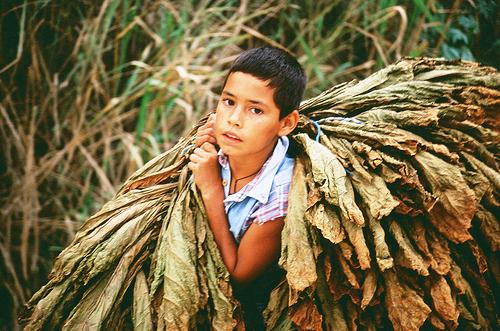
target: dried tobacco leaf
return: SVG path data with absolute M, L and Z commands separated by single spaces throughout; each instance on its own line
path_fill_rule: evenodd
M 485 273 L 488 269 L 488 265 L 484 256 L 484 254 L 478 244 L 475 240 L 472 239 L 466 242 L 466 243 L 473 255 L 480 273 Z
M 451 283 L 457 292 L 459 294 L 463 294 L 467 291 L 468 283 L 463 276 L 461 272 L 461 268 L 453 261 L 452 261 L 450 269 L 449 276 Z
M 359 309 L 358 309 L 356 304 L 351 301 L 347 300 L 345 305 L 347 309 L 346 309 L 349 322 L 351 330 L 356 331 L 358 328 L 360 316 Z
M 290 308 L 290 318 L 299 329 L 304 331 L 309 330 L 314 331 L 318 331 L 322 330 L 322 324 L 323 318 L 313 301 L 308 298 L 304 298 L 301 302 L 297 303 Z
M 435 312 L 432 312 L 429 318 L 429 321 L 433 327 L 437 330 L 444 330 L 446 329 L 446 325 L 445 324 Z
M 263 313 L 263 315 L 266 327 L 266 330 L 272 330 L 281 331 L 292 330 L 294 329 L 292 320 L 289 318 L 288 305 L 289 300 L 288 295 L 289 290 L 287 281 L 282 281 L 279 285 L 272 290 L 268 304 L 266 308 Z
M 347 262 L 344 257 L 339 250 L 335 247 L 334 251 L 335 251 L 337 258 L 338 261 L 340 265 L 340 268 L 344 274 L 351 287 L 355 289 L 359 289 L 360 287 L 359 283 L 355 274 L 352 270 L 350 266 Z
M 355 142 L 352 142 L 352 147 L 355 152 L 359 154 L 364 154 L 367 162 L 371 167 L 372 169 L 376 169 L 383 161 L 382 156 L 375 150 L 370 146 L 361 142 L 357 141 L 353 141 Z
M 362 295 L 361 305 L 360 307 L 363 311 L 369 305 L 377 289 L 377 277 L 374 270 L 370 269 L 371 270 L 368 270 L 363 283 L 362 287 L 363 297 Z
M 473 290 L 469 282 L 462 276 L 461 271 L 458 265 L 454 265 L 452 269 L 452 276 L 450 277 L 455 288 L 461 288 L 463 292 L 463 296 L 459 296 L 457 307 L 460 312 L 460 316 L 462 316 L 470 321 L 474 321 L 474 325 L 477 325 L 477 329 L 486 330 L 492 330 L 488 321 L 484 317 L 482 313 Z
M 160 190 L 149 190 L 151 194 L 133 192 L 117 200 L 107 204 L 106 211 L 102 211 L 92 218 L 99 221 L 94 223 L 95 227 L 87 226 L 77 235 L 72 243 L 59 255 L 54 264 L 54 268 L 49 276 L 52 282 L 58 282 L 71 274 L 74 279 L 79 281 L 82 274 L 86 275 L 87 279 L 100 272 L 119 258 L 123 251 L 133 240 L 130 235 L 138 236 L 146 228 L 156 221 L 156 217 L 170 201 L 170 196 L 161 197 L 169 187 L 165 187 Z M 101 250 L 102 255 L 99 259 L 96 255 Z M 108 214 L 107 209 L 117 208 Z M 120 235 L 115 235 L 116 231 L 121 231 Z
M 427 264 L 419 253 L 415 249 L 411 243 L 403 229 L 399 225 L 394 219 L 389 222 L 389 228 L 400 248 L 397 252 L 396 258 L 396 262 L 400 265 L 417 271 L 420 275 L 425 276 L 429 276 L 428 268 Z
M 419 166 L 434 195 L 438 198 L 437 202 L 428 211 L 429 219 L 438 230 L 446 237 L 454 243 L 459 243 L 471 239 L 471 235 L 468 231 L 471 225 L 471 221 L 477 209 L 476 206 L 474 192 L 468 187 L 459 170 L 455 167 L 428 152 L 422 151 L 415 155 L 415 159 Z
M 355 224 L 348 220 L 344 218 L 344 214 L 341 214 L 341 220 L 344 227 L 348 235 L 348 237 L 356 252 L 359 263 L 362 270 L 370 268 L 370 264 L 371 260 L 370 253 L 365 240 L 363 232 L 362 227 Z M 354 194 L 352 186 L 350 180 L 346 179 L 345 185 L 346 183 L 347 195 L 354 201 Z
M 53 286 L 47 286 L 39 291 L 47 291 L 41 299 L 35 301 L 33 297 L 28 304 L 32 302 L 37 302 L 35 306 L 31 308 L 29 312 L 30 316 L 27 324 L 23 329 L 29 331 L 41 330 L 48 327 L 47 322 L 50 321 L 52 315 L 57 306 L 61 300 L 60 298 L 64 296 L 70 286 L 69 281 L 65 281 Z
M 419 105 L 411 105 L 412 110 L 407 110 L 409 105 L 405 103 L 400 103 L 379 107 L 374 107 L 354 117 L 365 122 L 380 122 L 391 123 L 400 128 L 411 128 L 421 126 L 427 127 L 428 126 L 437 126 L 439 119 L 438 115 L 440 111 L 438 107 L 429 110 L 427 107 Z
M 357 158 L 356 154 L 348 141 L 344 140 L 331 138 L 330 140 L 336 151 L 344 151 L 350 156 L 349 159 L 353 169 L 350 179 L 353 186 L 356 191 L 363 200 L 366 213 L 378 221 L 383 217 L 389 215 L 396 206 L 400 205 L 394 198 L 381 177 L 373 173 L 369 173 L 361 164 Z
M 376 260 L 381 272 L 393 267 L 394 263 L 393 259 L 390 253 L 389 248 L 385 240 L 385 235 L 386 237 L 385 231 L 379 222 L 370 217 L 368 223 L 370 228 L 372 232 L 375 249 Z
M 482 173 L 490 182 L 495 188 L 496 190 L 500 190 L 500 175 L 498 172 L 487 165 L 473 156 L 466 152 L 462 152 L 461 155 L 471 164 L 477 169 L 482 172 Z
M 475 169 L 475 171 L 468 171 L 464 169 L 466 168 L 461 168 L 462 175 L 467 182 L 467 185 L 474 191 L 476 198 L 476 204 L 479 204 L 485 194 L 492 194 L 492 186 L 487 178 L 479 171 Z
M 385 288 L 386 292 L 385 299 L 385 303 L 388 313 L 389 318 L 395 331 L 404 331 L 419 330 L 432 311 L 418 294 L 407 286 L 399 281 L 395 272 L 391 269 L 384 272 L 383 275 L 385 282 Z
M 202 306 L 199 282 L 197 274 L 197 268 L 195 220 L 190 205 L 190 188 L 186 187 L 177 197 L 170 215 L 169 224 L 164 233 L 160 233 L 159 242 L 156 255 L 163 258 L 163 262 L 156 265 L 155 275 L 160 275 L 163 285 L 163 296 L 158 311 L 158 329 L 187 329 L 194 326 L 194 319 L 198 310 Z
M 475 217 L 476 222 L 479 223 L 479 228 L 484 237 L 486 238 L 491 250 L 494 252 L 500 251 L 500 225 L 496 216 L 481 205 L 479 205 L 478 210 Z
M 120 292 L 124 293 L 127 286 L 127 277 L 129 280 L 134 277 L 128 274 L 134 270 L 130 266 L 137 257 L 139 252 L 143 249 L 149 238 L 147 234 L 141 238 L 121 257 L 120 261 L 116 266 L 116 268 L 105 277 L 106 281 L 102 281 L 91 287 L 85 293 L 82 299 L 71 312 L 69 317 L 61 330 L 89 329 L 100 330 L 103 328 L 104 321 L 108 318 L 114 306 L 120 304 Z
M 341 225 L 340 219 L 334 210 L 327 205 L 324 201 L 320 201 L 320 202 L 314 205 L 305 212 L 305 219 L 311 224 L 315 226 L 320 230 L 323 237 L 327 239 L 334 244 L 339 243 L 344 240 L 345 236 L 344 230 Z
M 429 245 L 426 238 L 426 228 L 421 218 L 415 218 L 410 222 L 406 224 L 407 231 L 406 232 L 415 244 L 416 248 L 423 253 L 426 264 L 431 266 L 438 274 L 445 275 L 449 269 L 443 265 L 443 268 L 439 268 L 438 264 L 431 252 Z
M 364 224 L 363 216 L 361 212 L 354 202 L 354 196 L 349 193 L 346 187 L 346 172 L 334 154 L 324 146 L 319 143 L 312 140 L 305 134 L 299 134 L 294 137 L 302 146 L 310 161 L 312 175 L 315 182 L 319 185 L 319 189 L 324 195 L 326 199 L 329 203 L 339 207 L 341 216 L 352 223 L 360 225 Z
M 452 323 L 447 323 L 449 328 L 454 330 L 458 326 L 458 322 L 459 312 L 456 306 L 455 300 L 453 299 L 450 286 L 449 286 L 444 277 L 440 276 L 434 281 L 433 280 L 430 289 L 430 293 L 435 310 L 439 315 L 443 319 Z
M 427 241 L 429 245 L 432 255 L 431 264 L 431 268 L 439 274 L 444 276 L 448 273 L 451 267 L 452 260 L 451 256 L 451 252 L 447 241 L 430 227 L 426 231 L 427 237 Z
M 137 275 L 135 279 L 133 294 L 133 306 L 132 304 L 133 311 L 132 318 L 134 330 L 141 331 L 147 331 L 153 329 L 153 325 L 151 313 L 150 296 L 148 285 L 144 274 L 141 270 Z
M 286 275 L 290 288 L 297 291 L 301 291 L 315 283 L 317 278 L 316 269 L 316 262 L 314 256 L 312 244 L 308 241 L 308 232 L 304 218 L 306 210 L 307 196 L 304 165 L 299 158 L 295 164 L 293 175 L 294 180 L 292 183 L 289 194 L 289 206 L 288 213 L 282 233 L 282 249 L 279 264 L 287 271 Z
M 319 270 L 321 263 L 318 264 L 318 268 L 317 275 L 318 273 L 317 289 L 316 293 L 324 321 L 323 320 L 326 331 L 349 331 L 339 302 L 334 299 L 329 291 L 329 289 L 325 275 L 329 278 L 331 268 L 328 256 L 326 256 L 324 260 L 324 270 Z
M 345 122 L 334 119 L 322 125 L 323 130 L 327 131 L 327 135 L 331 135 L 349 140 L 357 140 L 365 142 L 373 148 L 387 147 L 389 146 L 409 156 L 414 156 L 423 148 L 433 151 L 450 161 L 456 161 L 458 157 L 456 154 L 450 153 L 448 149 L 444 145 L 432 144 L 421 137 L 410 132 L 398 128 L 394 125 L 380 122 L 359 124 L 350 122 Z

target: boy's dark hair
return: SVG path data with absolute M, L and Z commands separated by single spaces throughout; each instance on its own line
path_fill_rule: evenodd
M 280 110 L 280 119 L 284 117 L 299 107 L 304 91 L 307 79 L 302 67 L 292 55 L 285 51 L 277 48 L 267 46 L 263 47 L 250 49 L 241 53 L 233 63 L 226 76 L 223 86 L 224 87 L 230 74 L 234 72 L 241 72 L 249 74 L 264 81 L 269 81 L 268 87 L 274 88 L 274 101 Z

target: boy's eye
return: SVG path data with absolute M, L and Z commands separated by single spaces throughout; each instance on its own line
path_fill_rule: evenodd
M 228 106 L 232 106 L 234 105 L 234 101 L 230 99 L 226 98 L 223 98 L 222 101 L 224 105 Z
M 261 109 L 257 108 L 252 108 L 249 110 L 253 113 L 258 115 L 263 113 L 263 111 Z

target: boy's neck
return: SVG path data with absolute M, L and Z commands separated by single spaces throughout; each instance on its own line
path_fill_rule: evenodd
M 256 173 L 260 170 L 267 159 L 271 155 L 269 154 L 265 159 L 261 160 L 257 160 L 254 158 L 248 158 L 240 159 L 233 157 L 229 157 L 229 162 L 231 173 L 232 178 L 236 179 L 244 177 Z
M 235 157 L 229 156 L 229 162 L 231 173 L 232 178 L 236 179 L 251 175 L 258 172 L 262 167 L 269 157 L 273 154 L 277 141 L 273 145 L 273 147 L 264 157 L 255 155 L 249 155 L 242 157 Z

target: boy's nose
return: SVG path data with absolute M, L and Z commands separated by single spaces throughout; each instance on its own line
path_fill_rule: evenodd
M 228 118 L 229 125 L 230 124 L 236 126 L 241 126 L 241 117 L 243 109 L 240 107 L 235 107 L 233 111 L 230 114 Z

